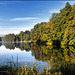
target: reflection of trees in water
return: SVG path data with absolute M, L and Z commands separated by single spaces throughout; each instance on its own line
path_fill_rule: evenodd
M 13 49 L 14 51 L 15 47 L 15 44 L 13 43 L 3 43 L 3 44 L 6 48 L 7 49 Z
M 48 63 L 51 68 L 52 72 L 56 72 L 57 71 L 58 72 L 59 71 L 63 73 L 65 75 L 73 75 L 75 72 L 75 48 L 71 46 L 64 48 L 58 48 L 60 49 L 56 48 L 55 48 L 48 46 L 42 45 L 44 46 L 39 46 L 36 44 L 31 44 L 31 47 L 32 55 L 35 56 L 36 59 L 39 60 L 45 61 L 48 62 Z
M 18 49 L 22 50 L 30 51 L 30 43 L 16 43 L 16 48 L 20 48 Z
M 75 48 L 71 46 L 64 48 L 58 48 L 60 49 L 56 48 L 56 49 L 52 47 L 43 45 L 41 46 L 36 45 L 38 44 L 31 44 L 31 47 L 32 55 L 35 55 L 36 59 L 43 60 L 44 61 L 48 61 L 58 63 L 56 62 L 61 61 L 65 60 L 64 61 L 72 62 L 74 61 L 70 61 L 74 59 L 75 55 Z M 42 57 L 44 58 L 41 58 Z
M 21 49 L 19 50 L 24 50 L 28 51 L 31 50 L 32 51 L 32 55 L 34 56 L 36 60 L 48 62 L 49 66 L 51 67 L 51 71 L 54 73 L 59 72 L 61 72 L 65 75 L 73 75 L 75 72 L 75 58 L 74 60 L 75 56 L 75 47 L 69 46 L 70 47 L 60 48 L 54 48 L 53 46 L 49 46 L 41 45 L 39 46 L 35 43 L 30 43 L 32 44 L 28 43 L 4 43 L 5 47 L 9 49 L 15 49 L 15 47 Z
M 45 61 L 49 59 L 51 59 L 47 57 L 50 57 L 48 53 L 49 53 L 46 48 L 48 47 L 43 46 L 39 46 L 36 44 L 32 43 L 31 46 L 32 55 L 35 56 L 36 59 L 42 61 L 40 60 Z
M 0 47 L 2 44 L 2 42 L 0 42 Z
M 18 48 L 23 51 L 23 50 L 30 51 L 30 43 L 3 43 L 4 46 L 8 49 L 15 49 L 15 47 Z

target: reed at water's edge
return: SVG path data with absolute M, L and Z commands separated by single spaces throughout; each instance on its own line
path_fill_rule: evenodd
M 56 68 L 50 68 L 44 67 L 46 66 L 42 64 L 44 68 L 43 71 L 40 71 L 38 67 L 36 66 L 41 64 L 37 63 L 36 65 L 34 62 L 33 66 L 28 66 L 25 64 L 24 66 L 20 65 L 22 66 L 15 65 L 11 66 L 13 65 L 1 66 L 0 67 L 0 75 L 74 75 L 75 73 L 75 66 L 74 68 L 75 64 L 69 64 L 69 63 L 66 65 L 62 64 L 59 68 L 59 66 L 53 66 Z M 58 63 L 58 65 L 59 65 L 59 64 Z
M 0 75 L 54 75 L 58 74 L 59 75 L 63 75 L 60 71 L 58 72 L 52 73 L 51 70 L 49 70 L 46 66 L 46 68 L 42 70 L 44 71 L 37 71 L 37 67 L 38 66 L 34 65 L 30 67 L 27 67 L 27 65 L 21 66 L 22 67 L 16 66 L 18 67 L 14 66 L 13 67 L 8 65 L 9 66 L 1 66 L 0 69 Z

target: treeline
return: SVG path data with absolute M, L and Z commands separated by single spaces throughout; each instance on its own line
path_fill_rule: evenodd
M 62 9 L 60 9 L 60 13 L 53 13 L 52 15 L 52 19 L 51 17 L 48 23 L 44 22 L 36 24 L 33 29 L 31 29 L 30 33 L 28 30 L 27 34 L 25 30 L 25 32 L 19 32 L 21 33 L 15 36 L 16 35 L 12 34 L 13 39 L 8 35 L 12 35 L 10 34 L 5 36 L 3 40 L 3 41 L 7 41 L 5 40 L 10 41 L 15 41 L 13 40 L 20 41 L 26 41 L 31 40 L 31 42 L 41 42 L 39 41 L 44 42 L 42 41 L 46 42 L 51 45 L 52 43 L 56 41 L 60 41 L 61 43 L 62 44 L 75 45 L 75 4 L 71 6 L 68 2 L 67 2 L 64 8 Z
M 22 30 L 19 34 L 15 35 L 16 34 L 11 34 L 5 35 L 3 39 L 1 40 L 4 42 L 17 42 L 21 41 L 22 42 L 26 41 L 30 41 L 30 31 L 25 31 L 24 33 Z

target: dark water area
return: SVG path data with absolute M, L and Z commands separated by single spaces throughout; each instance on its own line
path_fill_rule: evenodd
M 44 66 L 51 70 L 52 74 L 53 73 L 55 72 L 60 73 L 61 71 L 62 75 L 75 75 L 75 47 L 71 46 L 67 47 L 56 47 L 48 45 L 38 45 L 35 43 L 0 43 L 0 65 L 5 65 L 12 64 L 13 66 L 13 63 L 19 65 L 19 66 L 27 64 L 27 66 L 31 66 L 35 63 L 39 69 L 39 70 L 43 70 L 44 68 Z M 39 64 L 39 65 L 36 64 L 40 63 Z M 59 73 L 58 75 L 60 75 Z

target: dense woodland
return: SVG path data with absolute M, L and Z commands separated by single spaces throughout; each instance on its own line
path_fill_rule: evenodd
M 75 44 L 75 4 L 72 6 L 67 2 L 65 7 L 59 11 L 61 12 L 59 13 L 54 13 L 52 14 L 52 18 L 50 19 L 48 23 L 43 22 L 39 24 L 35 25 L 31 32 L 31 41 L 35 41 L 34 42 L 38 40 L 44 41 L 48 41 L 49 43 L 53 41 L 51 40 L 57 40 L 61 41 L 62 44 L 67 44 L 71 45 Z
M 46 42 L 46 43 L 51 45 L 55 40 L 56 42 L 56 40 L 61 42 L 62 46 L 63 44 L 70 45 L 75 45 L 75 4 L 73 5 L 71 5 L 67 2 L 64 8 L 62 9 L 60 9 L 60 13 L 54 13 L 52 14 L 52 18 L 50 18 L 49 22 L 46 23 L 46 22 L 39 23 L 35 25 L 33 29 L 30 30 L 32 31 L 26 31 L 24 32 L 22 31 L 18 34 L 17 35 L 11 34 L 6 35 L 2 40 L 5 42 L 9 42 L 20 41 L 25 41 L 38 42 L 39 41 L 44 42 L 42 41 Z

